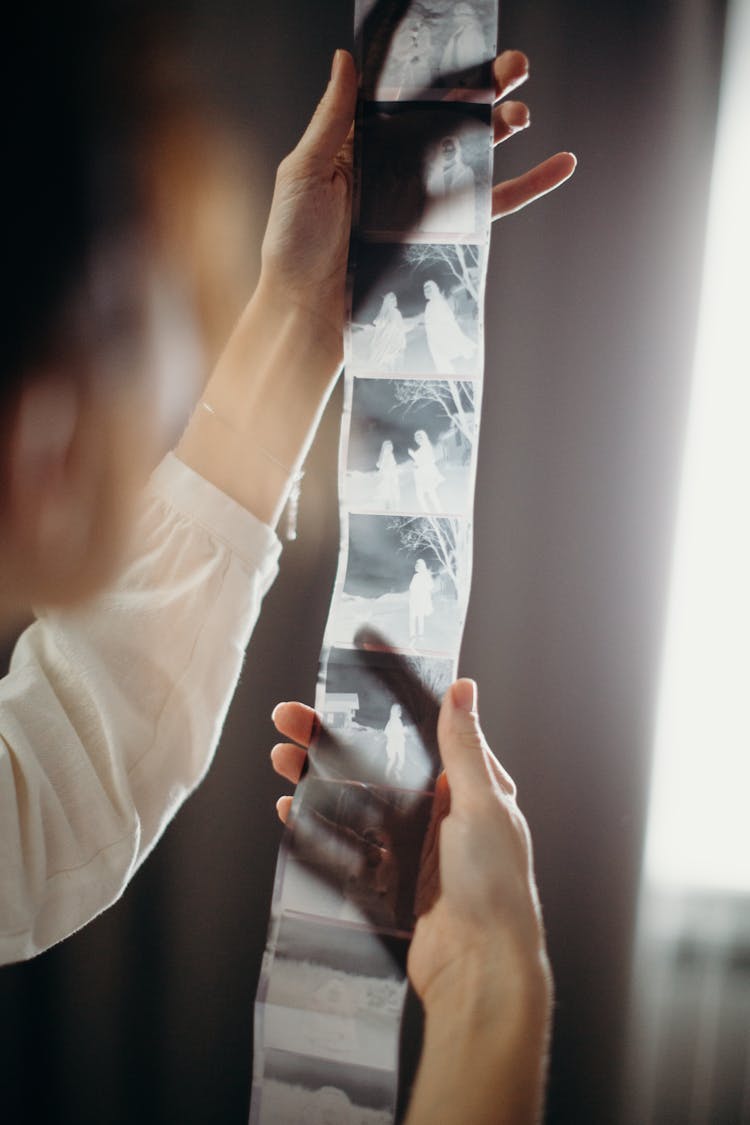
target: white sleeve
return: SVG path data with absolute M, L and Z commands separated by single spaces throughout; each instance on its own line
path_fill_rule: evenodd
M 262 599 L 277 573 L 280 546 L 274 532 L 170 454 L 154 474 L 139 522 L 136 546 L 118 584 L 81 610 L 45 613 L 20 637 L 7 678 L 0 681 L 0 963 L 30 957 L 75 931 L 116 900 L 183 800 L 205 775 L 212 758 Z

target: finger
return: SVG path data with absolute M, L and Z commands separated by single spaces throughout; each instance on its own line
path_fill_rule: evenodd
M 485 742 L 479 723 L 476 707 L 476 686 L 472 680 L 462 679 L 453 684 L 444 697 L 438 721 L 438 744 L 443 764 L 450 788 L 452 808 L 471 808 L 481 796 L 492 790 L 493 785 L 492 778 L 485 756 Z
M 272 713 L 272 720 L 280 734 L 306 748 L 309 747 L 318 725 L 318 718 L 316 712 L 307 705 L 296 702 L 284 702 L 277 704 Z
M 577 162 L 573 153 L 560 152 L 517 178 L 500 183 L 493 188 L 492 197 L 492 218 L 496 219 L 517 211 L 561 185 L 574 173 Z
M 279 798 L 276 803 L 276 809 L 279 820 L 286 825 L 288 821 L 292 805 L 293 798 L 288 795 Z
M 526 55 L 516 50 L 505 50 L 495 60 L 493 64 L 493 74 L 495 82 L 495 100 L 500 99 L 525 82 L 529 74 L 529 61 Z
M 497 145 L 515 133 L 527 128 L 530 124 L 530 114 L 527 106 L 522 102 L 510 100 L 496 106 L 493 111 L 493 145 Z
M 297 745 L 286 743 L 279 743 L 272 748 L 270 755 L 272 766 L 276 773 L 294 784 L 299 783 L 307 758 L 306 751 Z
M 346 140 L 353 122 L 357 92 L 357 80 L 353 58 L 349 52 L 338 49 L 334 56 L 330 81 L 322 98 L 296 150 L 300 155 L 313 156 L 325 163 L 333 160 Z

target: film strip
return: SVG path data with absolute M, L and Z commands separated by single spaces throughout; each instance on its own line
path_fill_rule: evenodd
M 322 651 L 315 705 L 321 719 L 278 860 L 268 941 L 257 995 L 251 1125 L 287 1125 L 316 1122 L 385 1125 L 395 1120 L 398 1091 L 399 1034 L 407 989 L 406 957 L 417 911 L 419 864 L 440 762 L 435 739 L 438 702 L 455 676 L 471 577 L 473 499 L 483 370 L 483 300 L 491 216 L 493 61 L 496 52 L 497 0 L 355 0 L 355 16 L 360 92 L 355 139 L 355 199 L 350 266 L 345 388 L 339 462 L 340 542 L 339 566 Z

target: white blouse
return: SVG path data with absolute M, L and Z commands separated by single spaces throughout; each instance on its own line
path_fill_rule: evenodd
M 273 531 L 171 454 L 153 475 L 128 563 L 117 584 L 81 609 L 43 613 L 18 641 L 7 678 L 0 680 L 0 963 L 31 957 L 72 933 L 116 901 L 182 802 L 203 778 L 211 762 L 262 599 L 277 574 L 280 544 Z

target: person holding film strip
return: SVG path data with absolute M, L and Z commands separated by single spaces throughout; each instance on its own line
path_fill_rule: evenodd
M 7 627 L 31 604 L 51 606 L 20 640 L 9 675 L 0 685 L 0 825 L 4 857 L 0 875 L 0 956 L 5 962 L 32 956 L 75 931 L 118 898 L 178 807 L 209 766 L 263 594 L 274 577 L 278 545 L 272 533 L 341 364 L 344 284 L 351 194 L 350 134 L 357 94 L 352 56 L 337 52 L 328 89 L 300 143 L 281 166 L 263 250 L 261 278 L 173 455 L 160 465 L 145 496 L 142 482 L 173 438 L 178 401 L 169 417 L 158 406 L 179 388 L 168 365 L 159 384 L 152 376 L 153 328 L 173 332 L 179 293 L 170 291 L 154 241 L 135 236 L 149 228 L 159 208 L 147 191 L 117 209 L 122 167 L 141 165 L 143 136 L 153 124 L 144 113 L 108 120 L 116 100 L 134 96 L 131 69 L 97 70 L 95 44 L 69 44 L 76 74 L 65 68 L 65 15 L 51 6 L 26 32 L 38 55 L 40 25 L 58 50 L 31 74 L 39 88 L 17 98 L 12 143 L 14 177 L 5 177 L 5 212 L 16 217 L 19 230 L 35 231 L 48 255 L 13 241 L 11 271 L 17 282 L 3 343 L 0 535 L 0 616 Z M 562 152 L 524 175 L 494 188 L 495 215 L 510 213 L 564 181 L 573 170 L 573 158 Z M 56 168 L 56 193 L 46 187 L 44 136 L 60 124 L 46 118 L 52 105 L 80 144 Z M 528 74 L 525 56 L 507 51 L 495 64 L 498 97 L 510 93 Z M 495 138 L 501 142 L 527 123 L 526 107 L 508 100 L 495 108 Z M 108 193 L 108 207 L 77 207 L 75 192 L 83 186 Z M 99 175 L 115 138 L 119 146 L 118 179 Z M 87 82 L 104 97 L 78 98 Z M 160 149 L 151 134 L 150 158 L 157 163 Z M 28 42 L 18 54 L 26 68 Z M 180 307 L 183 328 L 191 310 Z

